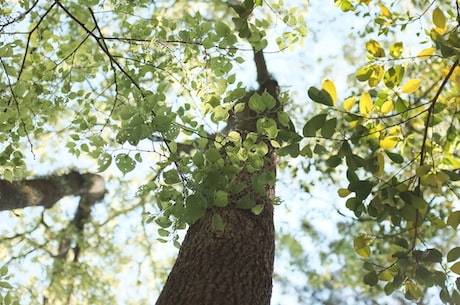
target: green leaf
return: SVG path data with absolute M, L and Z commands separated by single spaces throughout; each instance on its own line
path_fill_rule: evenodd
M 453 264 L 450 268 L 451 271 L 459 275 L 460 275 L 460 262 L 457 262 Z
M 334 134 L 336 130 L 337 123 L 337 119 L 336 118 L 332 118 L 332 119 L 326 121 L 322 127 L 321 128 L 321 134 L 323 137 L 328 139 L 332 137 Z
M 260 118 L 258 119 L 256 125 L 258 134 L 259 133 L 267 136 L 270 138 L 275 138 L 278 134 L 278 128 L 275 120 L 270 118 L 267 118 L 263 117 L 265 118 Z
M 299 154 L 299 143 L 295 143 L 293 144 L 287 145 L 277 150 L 277 155 L 280 156 L 285 156 L 289 155 L 294 158 L 296 158 Z
M 254 208 L 256 204 L 254 200 L 250 197 L 247 195 L 243 197 L 237 202 L 237 207 L 243 209 L 250 209 Z
M 361 69 L 356 72 L 356 76 L 357 80 L 361 82 L 365 82 L 368 81 L 371 76 L 373 72 L 371 68 L 370 67 L 366 67 Z
M 263 204 L 259 204 L 255 206 L 251 209 L 251 212 L 255 215 L 260 215 L 264 209 L 264 205 Z
M 172 170 L 166 171 L 163 174 L 164 182 L 167 184 L 176 184 L 182 181 L 181 180 L 181 179 L 177 171 L 178 170 L 173 169 Z
M 303 129 L 303 133 L 304 137 L 311 137 L 315 136 L 317 130 L 318 130 L 323 127 L 325 121 L 327 116 L 327 114 L 318 114 L 312 118 L 304 125 Z
M 211 163 L 213 163 L 222 158 L 222 157 L 218 150 L 214 149 L 215 148 L 211 148 L 207 150 L 206 149 L 205 155 L 207 160 Z
M 385 152 L 390 159 L 391 160 L 395 163 L 400 164 L 404 162 L 404 161 L 403 157 L 399 154 L 390 152 L 389 151 L 385 151 Z
M 332 98 L 328 92 L 326 90 L 322 89 L 320 90 L 314 87 L 310 87 L 308 91 L 308 95 L 314 102 L 322 104 L 329 106 L 333 106 L 333 102 Z
M 8 282 L 4 281 L 0 281 L 0 288 L 12 289 L 13 288 Z
M 373 286 L 377 285 L 378 281 L 378 276 L 376 272 L 375 271 L 371 271 L 364 276 L 363 280 L 364 284 L 371 286 Z
M 275 107 L 277 103 L 274 97 L 266 91 L 264 91 L 261 96 L 263 102 L 265 106 L 265 108 L 270 110 L 274 108 Z
M 169 236 L 170 232 L 167 230 L 160 228 L 156 231 L 158 231 L 158 233 L 161 237 L 165 237 Z
M 442 10 L 438 7 L 437 7 L 433 10 L 432 17 L 433 23 L 434 23 L 436 27 L 440 29 L 444 29 L 446 25 L 446 19 L 444 14 Z
M 225 227 L 224 224 L 222 217 L 218 214 L 214 214 L 212 218 L 212 228 L 218 231 L 223 232 L 224 232 Z
M 102 172 L 106 170 L 111 164 L 112 160 L 112 155 L 107 153 L 104 153 L 99 157 L 98 162 L 98 172 Z
M 136 164 L 136 162 L 128 155 L 124 153 L 123 153 L 116 155 L 115 161 L 116 165 L 120 171 L 124 174 L 125 174 L 131 171 L 135 168 Z
M 214 205 L 218 207 L 224 207 L 228 205 L 228 193 L 222 190 L 217 190 L 215 196 L 214 201 Z
M 384 75 L 384 82 L 387 87 L 391 89 L 397 86 L 399 86 L 404 76 L 405 70 L 403 66 L 399 65 L 398 66 L 392 67 L 387 70 Z
M 447 254 L 447 260 L 448 262 L 452 262 L 460 258 L 460 247 L 454 247 L 456 248 L 452 248 Z
M 449 216 L 447 220 L 447 225 L 450 225 L 452 228 L 457 229 L 457 227 L 460 222 L 460 211 L 453 211 Z
M 249 108 L 259 114 L 259 113 L 263 112 L 266 108 L 264 101 L 263 101 L 261 96 L 257 93 L 254 93 L 249 99 L 248 104 Z

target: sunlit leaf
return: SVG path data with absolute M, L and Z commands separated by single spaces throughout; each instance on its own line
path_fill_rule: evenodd
M 382 149 L 389 150 L 395 147 L 399 141 L 399 137 L 395 136 L 389 136 L 384 138 L 379 141 L 379 144 Z
M 432 55 L 433 55 L 436 50 L 436 48 L 430 47 L 431 48 L 427 48 L 419 52 L 417 55 L 418 58 L 424 59 L 428 58 Z
M 334 83 L 330 80 L 325 80 L 322 84 L 322 88 L 329 93 L 329 94 L 332 99 L 333 104 L 335 105 L 337 101 L 337 94 L 336 89 Z
M 446 19 L 444 14 L 442 10 L 438 7 L 437 7 L 433 10 L 432 17 L 433 23 L 435 24 L 437 28 L 444 29 L 446 25 Z
M 383 103 L 380 109 L 381 111 L 381 113 L 386 114 L 390 113 L 394 108 L 394 104 L 392 100 L 387 100 L 387 101 Z
M 403 43 L 401 42 L 397 42 L 393 44 L 392 44 L 389 49 L 390 54 L 393 58 L 397 59 L 401 57 L 403 50 Z
M 367 116 L 371 111 L 373 106 L 372 101 L 370 94 L 366 92 L 367 93 L 363 93 L 360 98 L 359 107 L 360 113 L 365 116 Z
M 356 253 L 361 256 L 365 258 L 369 258 L 371 253 L 370 244 L 373 242 L 374 238 L 372 238 L 364 234 L 360 234 L 359 236 L 354 239 L 354 248 Z
M 385 57 L 385 52 L 381 45 L 376 41 L 372 39 L 367 42 L 366 43 L 366 50 L 371 54 L 376 57 Z
M 350 111 L 353 107 L 356 101 L 356 97 L 354 96 L 348 98 L 344 101 L 343 106 L 345 110 L 346 111 Z
M 390 11 L 385 5 L 381 5 L 381 14 L 385 17 L 389 19 L 393 18 L 392 17 L 392 15 Z
M 413 92 L 417 90 L 419 87 L 421 83 L 421 80 L 419 79 L 411 79 L 404 84 L 401 89 L 401 92 L 404 93 L 408 94 Z

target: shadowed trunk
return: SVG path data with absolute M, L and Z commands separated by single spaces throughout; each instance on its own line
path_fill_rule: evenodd
M 180 250 L 178 257 L 158 300 L 157 305 L 248 305 L 266 305 L 270 303 L 274 257 L 274 233 L 272 200 L 274 195 L 274 187 L 268 187 L 266 196 L 253 194 L 257 204 L 264 204 L 265 208 L 260 215 L 254 215 L 251 211 L 238 208 L 233 205 L 238 199 L 238 194 L 229 198 L 230 205 L 224 208 L 208 210 L 205 216 L 190 227 Z M 213 229 L 211 222 L 214 213 L 218 213 L 224 221 L 224 233 Z M 251 176 L 244 170 L 239 176 L 240 180 L 251 186 Z M 270 162 L 274 171 L 274 163 Z

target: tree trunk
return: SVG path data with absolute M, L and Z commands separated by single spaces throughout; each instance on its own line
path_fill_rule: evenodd
M 252 187 L 254 175 L 265 174 L 276 177 L 277 158 L 269 140 L 262 137 L 258 141 L 264 141 L 270 151 L 264 157 L 264 167 L 257 172 L 250 173 L 245 169 L 237 174 L 236 183 L 242 183 L 248 187 L 239 193 L 229 195 L 229 206 L 222 208 L 213 208 L 208 210 L 203 218 L 190 226 L 179 252 L 178 257 L 158 299 L 156 305 L 269 305 L 271 297 L 274 256 L 274 234 L 273 211 L 274 185 L 265 185 L 265 194 L 261 194 Z M 267 113 L 256 115 L 246 103 L 245 110 L 237 113 L 230 117 L 226 129 L 239 131 L 243 137 L 251 132 L 257 132 L 256 124 L 258 116 L 276 119 L 277 111 L 282 108 L 279 104 Z M 255 52 L 254 57 L 259 85 L 258 93 L 268 92 L 277 102 L 279 91 L 278 84 L 268 73 L 262 51 Z M 257 215 L 248 210 L 235 207 L 239 200 L 248 195 L 256 204 L 265 206 L 262 213 Z M 219 214 L 224 221 L 224 232 L 213 229 L 212 222 L 214 214 Z M 247 103 L 252 93 L 243 100 Z
M 190 226 L 179 252 L 178 257 L 156 304 L 161 305 L 266 305 L 270 304 L 274 255 L 274 237 L 273 208 L 274 186 L 268 186 L 266 195 L 257 194 L 250 186 L 244 192 L 229 197 L 229 206 L 217 209 L 209 209 L 203 218 Z M 248 191 L 257 204 L 264 204 L 264 209 L 261 214 L 255 215 L 249 210 L 237 208 L 235 204 L 242 195 L 247 195 Z M 215 212 L 220 215 L 224 223 L 224 232 L 213 229 L 211 222 Z M 239 174 L 239 181 L 251 185 L 251 176 L 248 172 L 244 171 Z M 265 170 L 274 171 L 276 165 L 271 154 L 271 160 L 267 160 Z

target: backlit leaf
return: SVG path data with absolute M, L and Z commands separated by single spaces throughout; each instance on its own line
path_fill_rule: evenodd
M 431 48 L 427 48 L 419 52 L 417 55 L 418 58 L 425 59 L 429 57 L 435 53 L 436 48 L 430 47 Z
M 389 136 L 384 138 L 379 141 L 379 144 L 382 149 L 389 150 L 395 147 L 397 144 L 399 140 L 399 137 L 395 136 Z
M 401 57 L 403 50 L 403 43 L 401 42 L 397 42 L 393 44 L 392 44 L 389 49 L 390 54 L 393 58 L 397 59 Z
M 408 94 L 413 92 L 417 90 L 419 87 L 421 83 L 421 80 L 419 79 L 412 79 L 408 81 L 402 86 L 401 92 L 404 93 Z
M 444 29 L 446 25 L 446 19 L 443 11 L 439 8 L 438 7 L 433 10 L 432 17 L 433 22 L 437 28 Z
M 381 45 L 376 41 L 372 39 L 366 43 L 366 50 L 375 57 L 385 57 L 385 52 Z
M 393 18 L 392 17 L 392 15 L 390 11 L 385 5 L 381 5 L 381 14 L 385 17 L 389 19 Z
M 325 80 L 322 84 L 322 88 L 329 93 L 329 94 L 332 99 L 333 104 L 335 105 L 337 101 L 337 95 L 336 88 L 334 84 L 331 80 Z
M 380 109 L 381 111 L 381 113 L 386 114 L 390 113 L 394 108 L 394 104 L 392 100 L 386 100 L 382 105 Z
M 360 99 L 359 106 L 360 113 L 365 116 L 366 116 L 371 112 L 372 108 L 372 100 L 370 94 L 366 92 L 362 94 Z
M 343 106 L 345 110 L 346 111 L 350 111 L 353 107 L 356 101 L 356 97 L 354 96 L 348 98 L 344 101 Z

